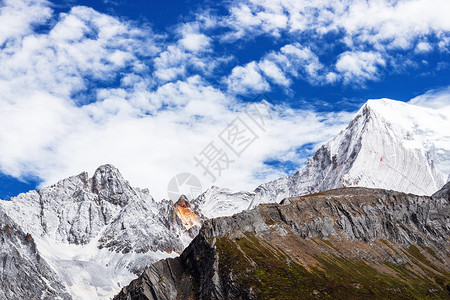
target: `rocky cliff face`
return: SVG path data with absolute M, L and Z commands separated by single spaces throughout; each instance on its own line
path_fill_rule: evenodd
M 356 186 L 377 187 L 429 196 L 445 183 L 450 155 L 449 119 L 438 112 L 393 101 L 369 101 L 358 113 L 346 129 L 319 149 L 302 170 L 293 175 L 261 185 L 254 192 L 236 192 L 215 187 L 206 191 L 191 203 L 182 197 L 175 203 L 165 200 L 156 202 L 147 190 L 132 187 L 112 165 L 101 166 L 91 178 L 85 173 L 65 179 L 52 186 L 20 195 L 8 201 L 0 201 L 0 208 L 7 231 L 20 225 L 16 235 L 6 235 L 1 246 L 4 256 L 4 266 L 0 273 L 5 279 L 1 299 L 26 298 L 30 295 L 82 299 L 109 299 L 148 265 L 163 258 L 178 256 L 197 234 L 204 218 L 223 217 L 256 207 L 262 203 L 277 203 L 287 197 L 292 197 L 279 205 L 264 205 L 236 216 L 208 221 L 199 235 L 180 257 L 157 262 L 117 297 L 146 297 L 150 299 L 183 299 L 191 297 L 205 299 L 268 298 L 301 285 L 304 297 L 333 295 L 336 287 L 354 296 L 369 295 L 378 297 L 377 291 L 401 297 L 442 295 L 442 285 L 448 281 L 448 218 L 449 184 L 430 198 L 380 190 L 344 189 L 301 198 L 291 198 L 335 188 Z M 19 286 L 11 279 L 13 273 L 26 282 Z M 350 284 L 339 276 L 343 271 L 352 275 Z M 27 282 L 30 276 L 37 282 Z
M 265 204 L 233 216 L 208 220 L 204 224 L 199 234 L 179 258 L 163 260 L 152 265 L 136 280 L 126 287 L 113 299 L 312 299 L 316 298 L 327 299 L 422 299 L 428 297 L 436 299 L 449 299 L 450 266 L 449 238 L 450 230 L 450 201 L 439 194 L 435 197 L 420 196 L 378 189 L 356 188 L 345 188 L 307 196 L 287 199 L 278 204 Z
M 435 110 L 423 108 L 393 100 L 371 100 L 364 105 L 345 129 L 333 139 L 321 146 L 302 169 L 293 175 L 260 185 L 251 193 L 232 193 L 225 189 L 212 189 L 206 192 L 195 201 L 202 213 L 209 217 L 229 216 L 246 209 L 251 209 L 262 203 L 277 203 L 287 197 L 299 196 L 337 188 L 358 186 L 363 187 L 388 189 L 421 195 L 431 195 L 444 185 L 450 172 L 448 165 L 450 157 L 450 136 L 448 130 L 450 123 L 446 116 Z
M 449 200 L 450 200 L 450 180 L 443 188 L 432 195 L 432 197 L 437 198 L 443 198 Z
M 39 254 L 35 243 L 31 235 L 23 232 L 21 228 L 2 211 L 0 209 L 0 268 L 1 272 L 0 289 L 0 299 L 71 299 L 70 295 L 66 291 L 63 284 L 59 282 L 55 273 Z
M 92 178 L 85 173 L 65 179 L 52 186 L 20 195 L 8 201 L 0 201 L 0 207 L 11 220 L 20 225 L 22 229 L 32 237 L 36 244 L 36 267 L 39 259 L 48 264 L 55 274 L 55 282 L 61 282 L 75 299 L 108 299 L 116 293 L 120 285 L 128 282 L 150 264 L 162 258 L 179 255 L 198 232 L 202 221 L 186 203 L 180 211 L 180 204 L 176 205 L 169 201 L 156 202 L 148 191 L 131 187 L 116 168 L 110 165 L 105 165 L 98 168 Z M 188 227 L 186 217 L 189 213 L 191 222 Z

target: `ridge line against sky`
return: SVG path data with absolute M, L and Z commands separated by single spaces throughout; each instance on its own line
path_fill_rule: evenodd
M 91 172 L 102 163 L 113 163 L 134 186 L 149 187 L 155 198 L 166 197 L 165 190 L 170 178 L 180 172 L 197 172 L 193 158 L 237 116 L 241 113 L 246 104 L 261 93 L 269 94 L 273 104 L 282 107 L 283 114 L 276 114 L 269 128 L 214 185 L 249 190 L 261 183 L 296 172 L 317 147 L 344 128 L 354 113 L 367 99 L 388 98 L 406 101 L 412 99 L 415 104 L 442 109 L 450 105 L 450 21 L 446 12 L 450 11 L 450 2 L 442 0 L 390 1 L 315 1 L 281 0 L 229 1 L 219 4 L 208 1 L 191 1 L 159 3 L 144 1 L 75 1 L 7 0 L 0 2 L 0 166 L 1 198 L 12 196 L 37 184 L 44 186 L 85 170 Z M 212 184 L 204 178 L 205 189 Z M 31 181 L 23 186 L 17 180 Z

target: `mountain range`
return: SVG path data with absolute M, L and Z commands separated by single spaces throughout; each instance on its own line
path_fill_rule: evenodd
M 356 114 L 347 127 L 335 137 L 320 147 L 303 168 L 291 176 L 278 179 L 261 185 L 252 192 L 235 192 L 214 187 L 202 194 L 192 203 L 202 213 L 209 218 L 232 215 L 246 209 L 251 209 L 262 203 L 280 202 L 283 198 L 309 194 L 331 189 L 357 186 L 361 187 L 389 189 L 421 195 L 431 195 L 442 187 L 450 178 L 450 119 L 444 114 L 436 110 L 392 100 L 369 100 Z
M 7 201 L 0 201 L 2 283 L 0 299 L 110 299 L 122 289 L 117 299 L 183 299 L 189 296 L 205 299 L 240 298 L 256 299 L 266 297 L 267 285 L 285 277 L 296 281 L 299 274 L 305 279 L 329 284 L 325 291 L 315 286 L 305 288 L 305 295 L 334 295 L 331 288 L 345 286 L 351 295 L 370 293 L 377 288 L 363 280 L 380 280 L 385 294 L 391 289 L 406 293 L 406 286 L 410 284 L 419 295 L 437 289 L 435 295 L 441 295 L 448 280 L 448 234 L 449 230 L 448 185 L 442 189 L 450 172 L 450 119 L 438 111 L 391 100 L 371 100 L 362 107 L 347 127 L 334 138 L 320 147 L 303 168 L 293 175 L 263 184 L 249 192 L 212 187 L 191 202 L 183 196 L 175 203 L 169 200 L 155 201 L 147 189 L 132 188 L 113 165 L 100 166 L 90 178 L 86 172 L 60 181 L 52 186 L 22 194 Z M 339 280 L 340 274 L 346 270 L 351 273 L 360 266 L 372 275 L 352 278 L 355 290 Z M 276 280 L 267 274 L 271 267 L 282 268 L 282 276 Z M 261 265 L 260 257 L 265 257 L 272 265 Z M 427 285 L 421 286 L 416 276 L 424 277 Z M 123 289 L 129 282 L 142 274 L 137 281 Z M 233 269 L 240 262 L 245 269 Z
M 176 203 L 164 200 L 157 203 L 151 196 L 148 190 L 131 187 L 116 168 L 110 165 L 105 165 L 98 168 L 91 179 L 86 172 L 63 180 L 52 186 L 23 194 L 9 200 L 1 202 L 0 211 L 4 214 L 8 228 L 14 228 L 10 234 L 21 236 L 29 235 L 30 241 L 23 246 L 24 240 L 12 239 L 8 230 L 4 231 L 11 243 L 8 251 L 4 250 L 5 259 L 15 261 L 27 259 L 30 265 L 35 264 L 35 273 L 28 272 L 29 279 L 3 269 L 3 277 L 11 281 L 11 285 L 7 288 L 12 294 L 21 295 L 16 291 L 22 283 L 40 279 L 45 283 L 32 293 L 43 298 L 54 299 L 58 296 L 64 299 L 66 292 L 77 299 L 109 299 L 114 296 L 119 288 L 140 274 L 145 267 L 160 259 L 178 255 L 196 235 L 200 227 L 200 218 L 191 211 L 188 204 L 182 199 Z M 49 270 L 45 277 L 41 275 L 37 263 L 43 263 Z M 60 290 L 55 291 L 49 283 L 59 283 Z M 34 256 L 30 257 L 31 248 Z
M 265 204 L 232 216 L 206 220 L 198 236 L 179 257 L 162 260 L 147 268 L 139 278 L 133 281 L 116 296 L 113 300 L 144 299 L 148 300 L 187 299 L 215 300 L 224 299 L 430 299 L 447 299 L 450 295 L 449 241 L 450 227 L 450 184 L 432 197 L 415 195 L 378 189 L 358 188 L 343 188 L 295 198 L 286 198 L 279 204 Z

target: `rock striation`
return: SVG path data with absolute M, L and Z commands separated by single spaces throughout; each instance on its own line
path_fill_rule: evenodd
M 116 296 L 114 300 L 147 299 L 310 299 L 318 298 L 349 299 L 422 299 L 426 297 L 437 299 L 448 299 L 450 278 L 450 200 L 439 195 L 432 197 L 415 195 L 380 189 L 356 188 L 343 188 L 301 197 L 284 199 L 280 204 L 263 204 L 254 209 L 231 216 L 207 220 L 198 235 L 180 257 L 160 261 L 147 268 L 139 278 L 133 281 Z
M 203 220 L 185 203 L 181 212 L 180 206 L 166 200 L 158 202 L 154 200 L 147 189 L 134 188 L 123 178 L 118 169 L 111 165 L 104 165 L 99 167 L 90 179 L 86 172 L 60 181 L 54 185 L 20 195 L 7 201 L 0 201 L 0 208 L 9 219 L 20 225 L 23 231 L 29 233 L 35 243 L 36 257 L 30 257 L 30 266 L 34 258 L 35 267 L 39 266 L 40 262 L 48 264 L 54 275 L 53 282 L 59 282 L 74 299 L 109 299 L 126 283 L 137 276 L 148 265 L 162 258 L 179 255 L 197 234 Z M 186 226 L 186 214 L 193 221 Z M 46 281 L 44 277 L 37 277 L 35 282 Z M 1 299 L 17 299 L 12 296 Z
M 198 197 L 194 203 L 203 214 L 209 218 L 232 215 L 244 210 L 253 208 L 262 203 L 279 203 L 283 198 L 299 196 L 342 187 L 362 187 L 387 189 L 420 195 L 431 195 L 445 185 L 449 173 L 448 162 L 450 158 L 450 148 L 449 119 L 439 111 L 391 100 L 369 100 L 358 112 L 348 126 L 334 138 L 320 147 L 303 168 L 291 176 L 278 179 L 261 185 L 252 192 L 233 192 L 226 189 L 212 188 Z
M 0 268 L 1 272 L 0 289 L 0 299 L 7 299 L 72 299 L 65 289 L 64 285 L 59 282 L 57 275 L 39 254 L 37 247 L 31 235 L 23 232 L 21 228 L 2 211 L 0 209 Z

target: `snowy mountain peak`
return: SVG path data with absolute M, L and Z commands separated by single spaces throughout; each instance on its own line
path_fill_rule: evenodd
M 200 227 L 201 225 L 202 220 L 200 216 L 193 211 L 189 202 L 189 201 L 185 195 L 181 195 L 178 200 L 173 206 L 177 215 L 180 219 L 182 222 L 184 227 L 189 230 L 190 229 L 195 226 Z
M 189 201 L 185 195 L 183 193 L 179 198 L 175 204 L 175 206 L 188 207 L 190 207 Z
M 442 187 L 449 171 L 446 166 L 447 159 L 450 155 L 450 137 L 448 131 L 450 127 L 449 121 L 437 111 L 393 100 L 384 99 L 380 100 L 369 100 L 356 115 L 347 128 L 336 137 L 321 147 L 302 171 L 296 177 L 293 193 L 306 193 L 347 186 L 358 186 L 383 188 L 418 194 L 430 195 Z
M 61 299 L 68 300 L 73 299 L 66 292 L 63 285 L 58 279 L 56 274 L 40 255 L 37 250 L 37 246 L 30 234 L 24 232 L 17 223 L 4 213 L 0 206 L 0 268 L 1 272 L 0 289 L 0 299 Z
M 119 170 L 112 165 L 108 164 L 101 166 L 96 170 L 92 179 L 92 192 L 98 194 L 100 201 L 107 201 L 113 204 L 123 206 L 127 205 L 130 198 L 128 194 L 133 194 L 135 193 L 133 189 L 129 184 L 122 176 Z
M 125 181 L 122 175 L 118 169 L 114 166 L 110 164 L 106 164 L 100 166 L 95 170 L 93 178 L 97 178 L 101 180 L 110 180 Z
M 405 107 L 409 105 L 405 102 L 384 98 L 381 99 L 373 99 L 367 100 L 367 102 L 363 105 L 362 109 L 366 107 L 375 110 L 380 109 L 383 107 L 392 107 L 396 106 L 398 107 L 400 106 Z
M 216 186 L 213 186 L 193 200 L 192 203 L 196 210 L 202 213 L 205 217 L 210 218 L 225 216 L 248 209 L 255 197 L 255 193 L 251 192 L 237 192 L 224 188 L 220 188 Z
M 105 165 L 98 168 L 90 179 L 86 172 L 68 178 L 48 187 L 22 194 L 7 201 L 0 201 L 0 210 L 22 227 L 23 231 L 29 233 L 36 244 L 38 252 L 54 273 L 55 281 L 64 283 L 66 290 L 77 299 L 109 299 L 117 292 L 118 284 L 128 282 L 146 266 L 159 259 L 174 256 L 181 252 L 197 233 L 203 220 L 191 209 L 188 201 L 182 198 L 175 204 L 166 201 L 156 202 L 146 189 L 133 188 L 122 176 L 117 168 L 111 165 Z
M 232 193 L 226 189 L 212 188 L 201 195 L 193 202 L 206 217 L 213 217 L 231 215 L 246 209 L 256 207 L 259 203 L 278 202 L 285 198 L 315 193 L 335 188 L 356 186 L 372 188 L 380 188 L 422 195 L 431 195 L 444 185 L 450 172 L 450 120 L 439 111 L 389 99 L 368 100 L 356 114 L 347 127 L 335 137 L 320 147 L 301 170 L 291 176 L 278 179 L 261 185 L 255 189 L 254 193 Z

